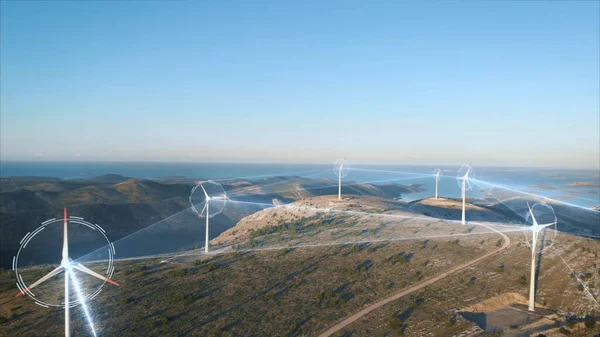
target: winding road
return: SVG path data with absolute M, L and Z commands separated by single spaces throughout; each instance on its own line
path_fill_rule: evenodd
M 475 259 L 457 266 L 425 281 L 408 288 L 402 290 L 367 307 L 345 319 L 318 336 L 323 337 L 330 336 L 343 329 L 349 325 L 373 311 L 393 301 L 419 290 L 452 274 L 460 271 L 480 261 L 498 253 L 509 247 L 511 242 L 508 236 L 484 224 L 478 223 L 475 225 L 483 226 L 499 234 L 503 237 L 503 245 L 498 249 L 481 256 Z

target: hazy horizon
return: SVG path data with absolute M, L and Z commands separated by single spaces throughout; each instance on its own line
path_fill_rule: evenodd
M 327 163 L 345 155 L 353 162 L 393 164 L 406 163 L 425 165 L 470 163 L 492 166 L 600 168 L 600 4 L 596 2 L 430 2 L 416 3 L 308 2 L 299 3 L 239 2 L 235 5 L 217 2 L 124 2 L 25 2 L 1 2 L 0 51 L 0 154 L 1 160 L 88 161 L 238 162 Z
M 51 160 L 34 159 L 30 160 L 0 160 L 0 163 L 51 163 L 61 164 L 76 163 L 91 163 L 108 164 L 112 163 L 151 164 L 222 164 L 233 165 L 237 164 L 242 165 L 283 165 L 287 166 L 300 165 L 331 166 L 334 162 L 288 162 L 266 161 L 238 161 L 234 159 L 230 160 L 198 160 L 194 161 L 176 160 L 136 160 L 61 160 Z M 476 167 L 488 168 L 527 169 L 559 169 L 589 171 L 596 171 L 600 172 L 600 168 L 596 167 L 580 167 L 558 166 L 509 165 L 478 163 L 474 162 L 464 163 L 417 163 L 395 162 L 355 162 L 349 161 L 349 165 L 366 166 L 372 165 L 377 166 L 397 166 L 442 167 L 458 167 L 471 163 Z

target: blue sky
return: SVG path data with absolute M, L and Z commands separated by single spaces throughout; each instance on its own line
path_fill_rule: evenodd
M 413 3 L 348 1 L 285 2 L 269 1 L 37 2 L 1 2 L 1 122 L 0 147 L 2 160 L 91 160 L 329 162 L 340 156 L 367 163 L 461 164 L 472 161 L 479 165 L 549 166 L 597 168 L 600 164 L 600 27 L 598 2 L 512 2 L 442 1 Z

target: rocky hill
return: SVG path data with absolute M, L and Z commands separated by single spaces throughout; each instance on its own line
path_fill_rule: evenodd
M 205 254 L 193 251 L 155 259 L 116 261 L 114 278 L 122 286 L 104 288 L 91 305 L 98 332 L 107 336 L 247 336 L 256 335 L 279 336 L 316 336 L 368 306 L 411 289 L 415 290 L 377 309 L 338 332 L 335 336 L 494 336 L 499 335 L 594 336 L 600 332 L 596 319 L 600 311 L 583 291 L 576 279 L 583 279 L 596 299 L 600 294 L 600 282 L 598 264 L 600 241 L 560 232 L 556 246 L 540 259 L 536 314 L 529 313 L 524 305 L 529 290 L 530 250 L 520 242 L 523 233 L 513 232 L 506 237 L 496 232 L 441 220 L 409 210 L 436 206 L 429 200 L 408 204 L 388 199 L 349 196 L 338 202 L 337 196 L 319 196 L 296 201 L 292 207 L 270 208 L 243 218 L 236 229 L 255 243 L 227 253 Z M 14 272 L 6 271 L 0 275 L 0 335 L 38 336 L 41 330 L 50 335 L 60 335 L 63 331 L 61 308 L 40 308 L 30 298 L 13 296 L 16 292 Z M 78 335 L 88 333 L 84 316 L 78 308 L 72 311 L 72 330 Z M 488 257 L 433 282 L 428 281 L 484 255 Z M 41 286 L 38 292 L 60 289 L 61 279 L 56 278 Z M 43 274 L 37 266 L 22 271 Z M 484 209 L 472 208 L 471 212 L 491 212 Z M 503 224 L 487 223 L 499 229 Z M 81 277 L 92 284 L 96 279 Z M 510 241 L 505 250 L 499 246 Z
M 149 180 L 132 178 L 110 174 L 93 178 L 64 180 L 44 177 L 8 177 L 0 179 L 0 240 L 1 266 L 9 267 L 24 235 L 36 229 L 45 220 L 62 217 L 62 209 L 66 206 L 71 214 L 101 225 L 110 239 L 115 241 L 189 208 L 188 199 L 190 192 L 196 181 L 179 177 L 171 179 Z M 287 203 L 315 196 L 337 193 L 337 182 L 329 180 L 313 180 L 297 177 L 274 177 L 253 181 L 235 179 L 223 182 L 223 186 L 233 200 L 270 203 L 277 202 Z M 354 184 L 349 184 L 344 190 L 344 194 L 367 195 L 391 198 L 420 189 L 419 186 Z M 234 207 L 230 206 L 214 219 L 210 237 L 215 237 L 236 224 L 238 220 L 260 209 L 239 204 Z M 175 218 L 168 231 L 184 239 L 167 246 L 163 240 L 160 244 L 169 252 L 185 248 L 181 242 L 189 243 L 191 234 L 198 241 L 200 231 L 197 226 L 202 225 L 190 213 L 183 221 L 194 222 L 193 230 L 175 233 L 170 229 L 178 227 Z M 94 246 L 93 238 L 81 237 L 71 245 L 72 252 L 76 256 L 80 248 Z M 59 248 L 60 242 L 46 242 L 41 246 L 35 246 L 40 252 L 35 256 L 46 256 L 42 252 L 48 248 Z M 158 245 L 158 242 L 144 242 L 139 245 Z M 53 261 L 39 261 L 35 262 L 44 263 Z

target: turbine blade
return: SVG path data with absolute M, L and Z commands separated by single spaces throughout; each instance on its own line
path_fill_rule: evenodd
M 552 225 L 554 225 L 558 222 L 554 222 L 550 223 L 541 225 L 538 226 L 543 228 L 548 227 Z
M 209 197 L 204 187 L 203 188 L 203 184 L 200 185 L 205 195 L 207 201 L 208 199 L 209 201 Z
M 471 163 L 468 167 L 467 171 L 465 175 L 465 179 L 468 179 L 469 174 L 472 168 L 472 164 Z
M 50 272 L 26 288 L 26 290 L 30 290 L 35 287 L 42 283 L 61 272 L 63 269 L 62 265 L 61 265 Z M 18 297 L 24 294 L 23 292 L 20 292 L 15 296 Z
M 72 267 L 82 272 L 86 273 L 90 275 L 117 286 L 119 286 L 120 285 L 116 282 L 93 271 L 89 269 L 81 264 L 73 264 Z
M 208 204 L 208 201 L 206 201 L 204 206 L 200 213 L 201 216 L 207 208 Z
M 68 259 L 68 232 L 67 225 L 68 227 L 67 213 L 67 209 L 65 206 L 64 211 L 64 220 L 63 239 L 63 243 L 62 256 L 63 260 L 67 261 Z
M 534 226 L 538 226 L 537 222 L 535 218 L 531 207 L 530 206 L 528 202 L 527 204 L 528 208 L 531 215 L 533 224 Z

